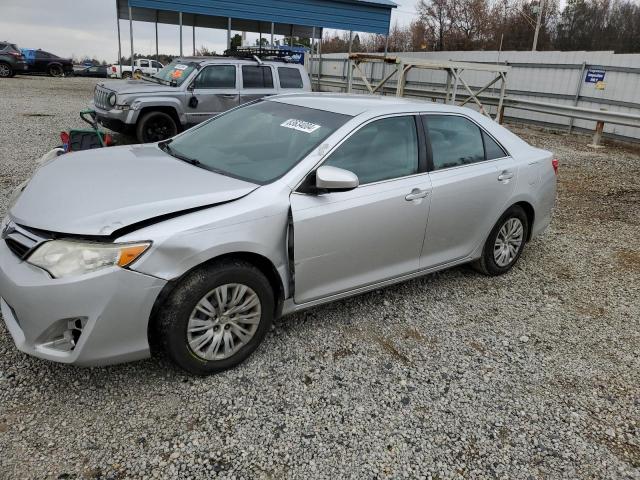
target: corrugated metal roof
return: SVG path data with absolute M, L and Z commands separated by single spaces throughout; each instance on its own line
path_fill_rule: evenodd
M 262 22 L 272 22 L 282 25 L 291 25 L 303 27 L 314 27 L 387 34 L 390 26 L 391 9 L 397 5 L 389 0 L 221 0 L 128 0 L 128 5 L 134 9 L 133 19 L 145 21 L 149 16 L 149 12 L 175 12 L 215 18 L 230 18 L 245 21 L 256 22 L 256 27 Z M 119 18 L 128 19 L 125 6 L 120 3 Z

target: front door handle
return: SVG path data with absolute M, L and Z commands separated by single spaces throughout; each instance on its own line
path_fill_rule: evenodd
M 427 190 L 421 190 L 417 188 L 414 188 L 409 194 L 405 196 L 405 200 L 407 201 L 411 201 L 419 199 L 424 198 L 429 195 L 429 191 Z
M 513 172 L 506 170 L 505 170 L 501 172 L 501 173 L 498 177 L 498 181 L 504 181 L 512 179 L 514 176 Z

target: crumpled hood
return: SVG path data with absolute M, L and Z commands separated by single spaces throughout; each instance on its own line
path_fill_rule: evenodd
M 257 185 L 208 171 L 181 161 L 161 151 L 155 144 L 104 148 L 62 155 L 38 169 L 10 210 L 10 214 L 16 223 L 28 227 L 60 233 L 86 235 L 110 235 L 116 230 L 146 220 L 195 208 L 231 201 L 244 196 L 256 189 Z
M 122 95 L 151 93 L 156 94 L 167 92 L 175 94 L 178 88 L 167 85 L 151 81 L 131 79 L 132 80 L 109 80 L 98 83 L 101 86 Z

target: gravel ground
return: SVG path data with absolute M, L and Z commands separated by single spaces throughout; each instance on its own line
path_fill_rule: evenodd
M 208 378 L 190 378 L 157 359 L 100 369 L 83 369 L 49 363 L 19 354 L 3 324 L 0 328 L 0 478 L 9 478 L 265 478 L 577 478 L 640 478 L 640 246 L 640 157 L 637 150 L 618 147 L 592 150 L 586 137 L 555 134 L 530 128 L 512 127 L 531 143 L 555 151 L 560 161 L 559 200 L 555 219 L 547 234 L 528 245 L 518 265 L 506 276 L 488 279 L 462 267 L 281 319 L 252 358 L 236 370 Z M 57 131 L 82 124 L 76 113 L 90 102 L 94 81 L 85 79 L 19 78 L 0 82 L 0 213 L 4 213 L 10 190 L 30 175 L 36 158 L 58 143 Z

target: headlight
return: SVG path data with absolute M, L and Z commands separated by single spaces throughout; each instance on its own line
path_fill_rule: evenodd
M 92 243 L 67 240 L 53 240 L 44 243 L 33 252 L 26 261 L 45 270 L 50 273 L 52 277 L 59 278 L 80 275 L 113 266 L 125 267 L 140 257 L 152 243 L 146 242 L 123 244 L 112 244 Z
M 107 100 L 108 104 L 112 107 L 116 105 L 117 95 L 113 92 L 108 95 Z

